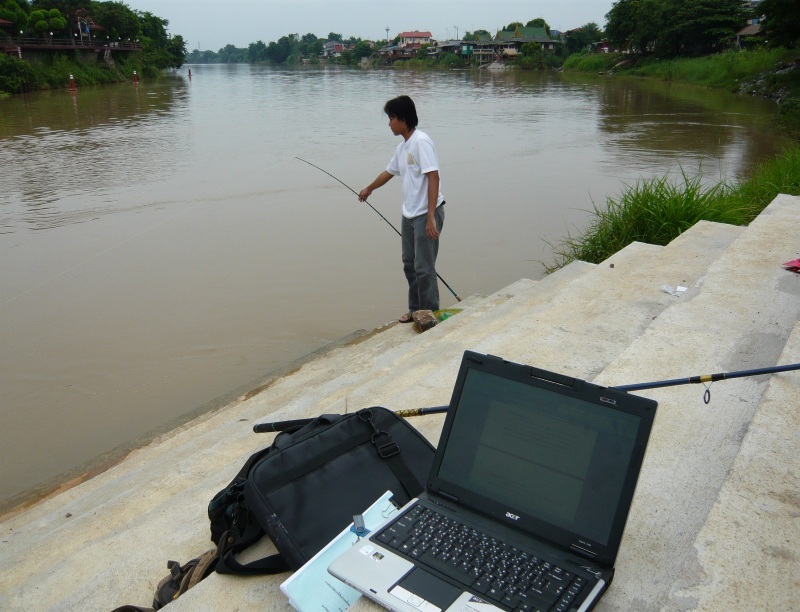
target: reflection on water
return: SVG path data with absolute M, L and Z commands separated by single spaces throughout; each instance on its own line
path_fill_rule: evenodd
M 40 93 L 0 100 L 0 419 L 0 501 L 83 463 L 359 328 L 371 329 L 405 312 L 405 289 L 396 234 L 343 186 L 294 157 L 317 164 L 357 191 L 370 182 L 387 163 L 396 144 L 381 109 L 387 99 L 404 92 L 416 99 L 421 125 L 436 141 L 448 213 L 438 268 L 443 277 L 462 296 L 491 293 L 522 277 L 539 278 L 551 242 L 584 226 L 591 206 L 620 191 L 622 182 L 704 168 L 711 178 L 739 176 L 781 148 L 780 138 L 769 128 L 775 105 L 750 98 L 665 84 L 541 73 L 371 71 L 332 69 L 276 70 L 258 66 L 192 66 L 192 81 L 179 73 L 156 83 Z M 394 180 L 373 195 L 370 202 L 394 224 L 399 224 L 400 185 Z
M 172 81 L 157 89 L 145 91 L 133 86 L 83 89 L 79 92 L 55 91 L 13 97 L 3 102 L 4 120 L 0 122 L 0 136 L 4 145 L 0 151 L 0 167 L 14 169 L 13 173 L 3 173 L 0 183 L 2 190 L 0 231 L 12 233 L 20 223 L 31 229 L 44 229 L 87 220 L 108 212 L 120 212 L 119 201 L 97 199 L 98 193 L 121 186 L 138 184 L 173 170 L 180 157 L 177 153 L 189 147 L 191 135 L 178 127 L 188 102 L 186 88 L 182 81 Z M 153 149 L 159 149 L 161 154 L 154 156 Z
M 686 171 L 693 175 L 701 165 L 708 181 L 717 182 L 723 169 L 731 180 L 743 178 L 752 167 L 773 151 L 775 134 L 770 130 L 770 119 L 775 109 L 770 101 L 751 99 L 701 87 L 691 87 L 653 81 L 603 79 L 600 91 L 601 116 L 600 129 L 612 136 L 607 143 L 625 163 L 638 167 L 643 157 L 658 162 L 665 156 L 674 157 Z M 709 160 L 721 160 L 717 163 L 708 164 Z

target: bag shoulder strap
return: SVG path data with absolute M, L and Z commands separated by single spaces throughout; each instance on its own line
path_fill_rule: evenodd
M 364 418 L 372 427 L 374 431 L 371 442 L 375 447 L 379 457 L 383 459 L 399 481 L 409 499 L 415 497 L 423 491 L 425 487 L 409 467 L 403 457 L 400 446 L 393 440 L 388 432 L 380 430 L 371 411 L 376 409 L 387 416 L 396 420 L 401 420 L 394 413 L 382 407 L 377 406 L 363 410 L 363 412 L 370 411 Z

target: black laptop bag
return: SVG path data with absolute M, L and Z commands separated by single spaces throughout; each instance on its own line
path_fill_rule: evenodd
M 436 451 L 422 435 L 402 418 L 382 407 L 371 407 L 346 415 L 323 415 L 302 426 L 296 426 L 277 435 L 271 446 L 252 455 L 231 483 L 214 497 L 209 506 L 212 540 L 218 544 L 220 553 L 216 571 L 220 573 L 251 575 L 276 573 L 299 568 L 389 489 L 398 508 L 422 492 Z M 259 540 L 265 533 L 275 545 L 279 553 L 243 565 L 234 556 Z

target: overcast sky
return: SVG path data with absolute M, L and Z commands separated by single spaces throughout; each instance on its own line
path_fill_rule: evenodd
M 241 48 L 259 40 L 268 43 L 288 34 L 314 34 L 323 39 L 331 32 L 372 40 L 385 40 L 388 26 L 390 39 L 403 31 L 430 31 L 435 39 L 455 38 L 475 29 L 496 30 L 516 21 L 524 23 L 541 16 L 554 29 L 565 31 L 593 22 L 603 29 L 606 15 L 613 4 L 611 0 L 299 0 L 123 0 L 131 9 L 148 12 L 169 21 L 168 29 L 171 34 L 184 36 L 188 51 L 196 49 L 217 51 L 229 43 Z

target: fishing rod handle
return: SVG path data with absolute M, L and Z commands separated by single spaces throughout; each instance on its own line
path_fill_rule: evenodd
M 395 411 L 395 415 L 405 418 L 435 414 L 447 412 L 449 406 L 437 406 L 433 407 L 419 408 L 411 409 L 407 409 Z
M 280 432 L 293 427 L 303 426 L 311 422 L 313 419 L 310 418 L 306 419 L 302 419 L 253 424 L 253 431 L 256 433 L 267 433 Z M 404 418 L 434 414 L 443 413 L 448 410 L 448 406 L 436 406 L 432 407 L 399 410 L 394 412 L 397 416 Z
M 260 423 L 253 425 L 253 431 L 256 433 L 265 433 L 280 432 L 293 427 L 303 426 L 314 420 L 309 418 L 305 419 L 290 420 L 266 423 Z

